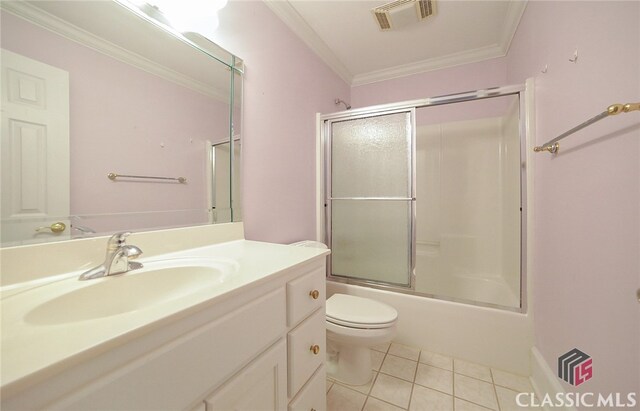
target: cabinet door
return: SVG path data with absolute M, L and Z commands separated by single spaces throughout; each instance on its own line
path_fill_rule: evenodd
M 324 367 L 322 365 L 304 386 L 293 400 L 289 403 L 289 411 L 308 411 L 312 410 L 317 411 L 326 411 L 326 373 Z
M 206 411 L 256 410 L 286 410 L 287 404 L 286 382 L 287 376 L 286 372 L 287 362 L 285 340 L 281 340 L 230 379 L 206 400 Z

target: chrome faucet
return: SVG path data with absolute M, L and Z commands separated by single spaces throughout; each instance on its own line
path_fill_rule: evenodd
M 87 271 L 80 275 L 79 280 L 85 280 L 103 277 L 118 274 L 125 273 L 131 270 L 142 268 L 142 264 L 138 262 L 129 261 L 140 256 L 143 252 L 136 246 L 126 244 L 126 238 L 132 233 L 128 232 L 115 233 L 108 241 L 106 255 L 104 263 Z

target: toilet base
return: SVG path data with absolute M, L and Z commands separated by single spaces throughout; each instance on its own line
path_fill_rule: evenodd
M 340 346 L 337 350 L 337 352 L 327 353 L 327 375 L 334 380 L 350 385 L 358 386 L 367 384 L 371 381 L 372 375 L 372 365 L 371 350 L 367 347 L 358 346 L 354 347 L 344 346 Z

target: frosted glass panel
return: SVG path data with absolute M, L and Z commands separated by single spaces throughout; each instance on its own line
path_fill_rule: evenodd
M 398 113 L 332 123 L 332 197 L 410 197 L 410 172 L 411 130 L 410 113 Z
M 332 205 L 332 275 L 408 286 L 410 282 L 410 201 L 350 200 L 333 200 Z

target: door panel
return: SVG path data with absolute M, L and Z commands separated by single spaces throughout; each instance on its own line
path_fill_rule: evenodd
M 330 259 L 330 272 L 333 276 L 398 285 L 407 287 L 411 286 L 413 259 L 413 210 L 414 206 L 413 167 L 414 138 L 413 134 L 414 110 L 330 122 L 329 147 L 330 170 L 328 193 L 329 241 L 332 252 Z
M 23 244 L 35 239 L 40 242 L 46 239 L 56 240 L 69 238 L 70 227 L 68 217 L 70 213 L 69 178 L 69 77 L 67 72 L 6 50 L 2 50 L 2 126 L 1 130 L 2 172 L 2 227 L 1 238 L 3 246 Z M 63 223 L 66 227 L 63 231 L 59 231 L 60 224 L 51 229 L 53 223 Z

